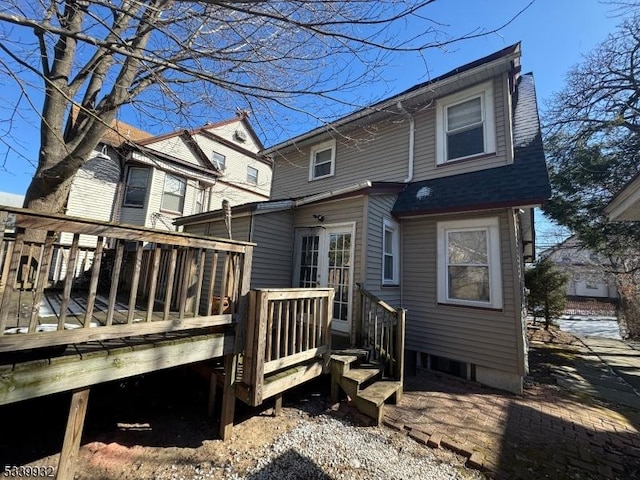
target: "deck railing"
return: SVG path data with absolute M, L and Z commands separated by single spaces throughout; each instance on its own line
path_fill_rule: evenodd
M 231 324 L 249 290 L 253 244 L 178 233 L 36 212 L 24 209 L 0 207 L 0 352 L 14 351 L 91 341 L 210 327 Z M 56 298 L 54 316 L 43 315 L 44 300 L 50 300 L 53 291 Z M 80 309 L 71 308 L 73 302 L 80 302 Z
M 391 378 L 402 381 L 404 373 L 405 309 L 395 309 L 362 287 L 358 284 L 359 298 L 360 326 L 361 344 L 364 349 L 368 350 L 371 360 L 381 363 L 385 366 L 384 374 L 387 378 Z
M 249 313 L 246 332 L 245 351 L 243 360 L 242 383 L 251 387 L 248 400 L 254 405 L 260 404 L 263 399 L 282 391 L 280 386 L 272 392 L 265 389 L 265 377 L 282 370 L 314 360 L 322 363 L 321 371 L 328 372 L 331 352 L 331 327 L 333 299 L 335 292 L 333 288 L 304 289 L 295 288 L 271 289 L 251 290 L 249 297 Z M 295 376 L 290 377 L 295 380 Z

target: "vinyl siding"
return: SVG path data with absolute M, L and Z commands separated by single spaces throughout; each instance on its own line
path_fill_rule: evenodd
M 238 120 L 239 121 L 228 123 L 214 128 L 210 128 L 207 130 L 227 140 L 228 140 L 247 150 L 254 152 L 258 152 L 260 149 L 253 136 L 245 126 L 242 121 Z M 241 142 L 236 139 L 234 135 L 237 129 L 245 132 L 247 141 Z
M 254 215 L 251 241 L 257 244 L 254 250 L 252 278 L 251 284 L 252 288 L 286 288 L 291 287 L 294 237 L 293 222 L 293 213 L 290 209 L 286 211 Z
M 288 210 L 279 212 L 273 212 L 237 218 L 232 221 L 232 232 L 234 240 L 250 241 L 256 243 L 253 254 L 251 288 L 291 288 L 291 279 L 293 255 L 293 212 Z M 205 224 L 189 225 L 185 226 L 185 232 L 203 234 L 227 239 L 226 227 L 223 221 L 218 221 Z
M 225 156 L 225 167 L 222 177 L 213 189 L 219 201 L 214 201 L 212 205 L 214 209 L 218 208 L 223 197 L 229 200 L 232 206 L 254 201 L 266 200 L 270 193 L 272 178 L 272 168 L 263 162 L 239 152 L 234 149 L 201 135 L 196 135 L 195 139 L 200 147 L 214 165 L 213 156 L 214 151 Z M 248 165 L 258 170 L 258 184 L 254 185 L 247 182 L 247 169 Z M 234 188 L 235 184 L 250 191 Z M 246 146 L 238 144 L 243 148 Z
M 369 123 L 363 127 L 346 130 L 336 137 L 335 176 L 309 182 L 310 151 L 314 145 L 326 141 L 327 137 L 320 138 L 315 142 L 306 142 L 303 146 L 274 154 L 276 164 L 272 190 L 272 199 L 280 199 L 296 197 L 333 190 L 367 180 L 374 181 L 403 182 L 408 177 L 409 137 L 409 120 L 407 114 L 390 114 L 385 120 Z M 436 101 L 425 97 L 424 104 L 413 116 L 415 124 L 414 171 L 412 182 L 452 175 L 504 165 L 512 161 L 512 144 L 508 140 L 510 127 L 506 73 L 493 78 L 496 140 L 496 154 L 476 159 L 467 160 L 436 166 Z M 474 85 L 466 82 L 459 85 L 458 91 Z M 476 84 L 487 78 L 476 77 Z M 457 91 L 449 88 L 442 95 Z
M 512 252 L 515 233 L 511 231 L 508 210 L 493 214 L 487 212 L 486 217 L 499 215 L 503 292 L 503 310 L 495 311 L 456 306 L 439 305 L 437 301 L 437 239 L 436 228 L 438 220 L 460 220 L 479 217 L 451 216 L 404 220 L 402 225 L 403 239 L 402 251 L 403 289 L 403 306 L 408 309 L 407 320 L 406 348 L 521 375 L 523 375 L 522 354 L 519 350 L 520 320 L 520 306 L 514 290 L 520 287 L 514 284 L 517 266 L 514 262 Z
M 401 116 L 376 124 L 369 125 L 365 128 L 350 131 L 336 140 L 335 176 L 309 182 L 309 170 L 311 146 L 283 154 L 274 155 L 275 161 L 275 171 L 272 188 L 272 199 L 280 199 L 291 198 L 333 190 L 367 180 L 401 181 L 406 178 L 409 146 L 409 120 Z
M 385 218 L 394 220 L 390 213 L 396 199 L 397 195 L 370 195 L 368 198 L 367 219 L 367 233 L 365 253 L 365 267 L 364 284 L 366 289 L 395 308 L 401 307 L 400 286 L 382 286 L 382 279 L 383 230 L 383 221 Z M 397 261 L 400 261 L 400 253 L 399 251 Z M 398 228 L 400 228 L 400 222 L 395 221 L 398 223 Z
M 200 162 L 194 155 L 191 150 L 180 136 L 176 135 L 151 143 L 146 144 L 147 147 L 193 164 L 201 166 Z
M 110 159 L 98 157 L 98 151 L 94 151 L 91 158 L 79 169 L 74 178 L 67 202 L 66 211 L 67 215 L 108 222 L 113 219 L 114 207 L 116 200 L 117 186 L 121 175 L 121 171 L 116 152 L 109 148 L 108 152 Z M 80 235 L 80 246 L 96 246 L 96 236 Z M 62 233 L 60 243 L 70 244 L 73 236 L 67 233 Z

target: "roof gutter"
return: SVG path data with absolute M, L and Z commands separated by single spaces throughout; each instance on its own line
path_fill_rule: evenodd
M 295 206 L 299 206 L 323 200 L 329 198 L 353 192 L 367 188 L 370 188 L 373 184 L 369 181 L 365 181 L 356 184 L 341 188 L 330 191 L 325 192 L 318 194 L 307 196 L 295 201 Z

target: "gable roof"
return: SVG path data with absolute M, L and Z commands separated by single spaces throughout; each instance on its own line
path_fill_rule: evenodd
M 242 150 L 243 152 L 250 152 L 241 146 L 234 144 L 210 131 L 223 126 L 238 122 L 243 124 L 253 137 L 256 144 L 259 150 L 263 149 L 263 145 L 248 121 L 246 114 L 239 114 L 238 116 L 225 120 L 214 123 L 208 123 L 202 126 L 188 131 L 192 136 L 203 133 L 207 133 L 213 135 L 218 139 L 221 140 L 231 148 Z M 141 142 L 143 144 L 153 143 L 170 138 L 182 135 L 185 129 L 181 129 L 175 131 L 149 138 Z
M 102 137 L 101 142 L 102 143 L 115 147 L 119 147 L 126 142 L 138 142 L 154 136 L 147 132 L 115 118 L 112 122 L 110 127 Z
M 519 78 L 514 99 L 513 115 L 514 129 L 514 160 L 512 164 L 478 171 L 416 182 L 409 184 L 399 196 L 391 212 L 399 217 L 417 215 L 480 210 L 495 208 L 538 205 L 551 196 L 551 192 L 544 153 L 533 78 L 532 74 L 525 74 Z
M 432 94 L 436 88 L 444 87 L 448 82 L 455 81 L 477 69 L 501 65 L 508 65 L 510 70 L 514 67 L 513 63 L 521 55 L 521 43 L 519 42 L 501 50 L 456 68 L 444 74 L 422 83 L 413 86 L 402 92 L 322 126 L 265 149 L 262 153 L 268 155 L 330 131 L 374 114 L 398 108 L 398 104 L 426 94 Z

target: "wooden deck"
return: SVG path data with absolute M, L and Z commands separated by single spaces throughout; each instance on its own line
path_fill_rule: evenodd
M 185 364 L 200 364 L 200 370 L 210 375 L 213 392 L 218 384 L 223 386 L 221 438 L 230 437 L 236 398 L 254 406 L 273 396 L 279 406 L 284 391 L 329 371 L 331 358 L 331 329 L 334 289 L 277 289 L 249 290 L 253 244 L 86 220 L 0 206 L 0 405 L 65 391 L 73 391 L 70 414 L 57 478 L 73 478 L 73 458 L 78 449 L 90 386 Z M 403 329 L 394 310 L 374 298 L 361 305 L 363 339 L 394 376 L 402 376 Z

